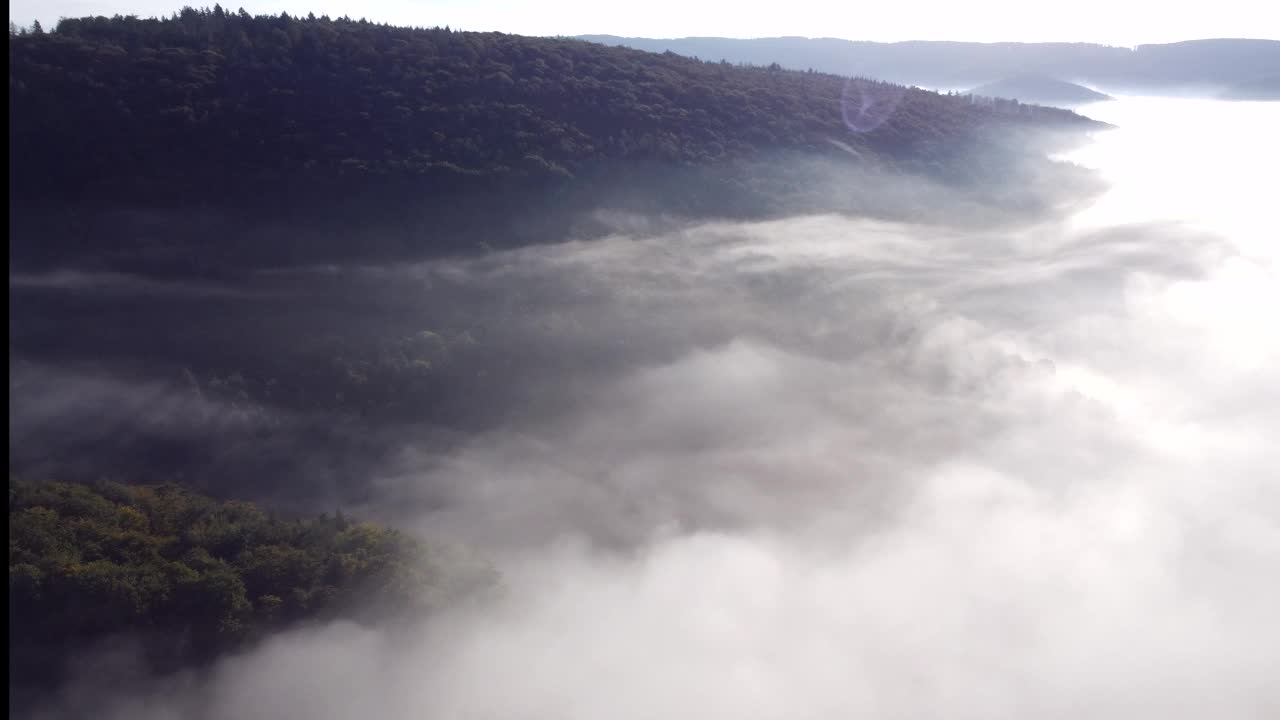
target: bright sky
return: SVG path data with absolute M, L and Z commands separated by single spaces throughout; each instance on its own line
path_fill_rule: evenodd
M 461 30 L 492 30 L 531 35 L 607 34 L 665 38 L 691 36 L 762 37 L 789 35 L 887 41 L 915 39 L 986 41 L 1075 41 L 1125 45 L 1217 37 L 1280 38 L 1280 3 L 1267 0 L 1142 0 L 1077 0 L 1043 3 L 1020 0 L 915 0 L 846 1 L 796 0 L 644 0 L 635 4 L 586 0 L 229 0 L 223 5 L 232 11 L 242 6 L 250 13 L 273 13 L 346 15 L 401 25 L 448 25 Z M 180 8 L 183 0 L 10 0 L 10 20 L 26 25 L 34 18 L 51 28 L 61 16 L 132 14 L 143 16 L 168 14 Z

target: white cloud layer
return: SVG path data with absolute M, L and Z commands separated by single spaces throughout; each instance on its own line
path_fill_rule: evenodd
M 1280 623 L 1280 485 L 1280 324 L 1268 321 L 1280 298 L 1275 258 L 1215 232 L 1215 216 L 1206 210 L 1192 226 L 1163 221 L 1106 226 L 1052 222 L 989 233 L 821 216 L 746 225 L 712 224 L 660 236 L 625 235 L 390 271 L 432 287 L 451 282 L 476 298 L 506 297 L 511 344 L 595 373 L 562 373 L 547 411 L 537 407 L 439 459 L 407 448 L 383 468 L 371 512 L 422 532 L 487 548 L 505 575 L 502 595 L 390 635 L 341 624 L 300 630 L 223 664 L 207 679 L 179 678 L 106 698 L 90 683 L 68 695 L 68 703 L 114 718 L 564 718 L 812 719 L 842 717 L 1257 719 L 1280 716 Z M 1254 181 L 1268 161 L 1243 153 L 1217 184 Z M 1217 106 L 1184 105 L 1188 122 L 1212 121 Z

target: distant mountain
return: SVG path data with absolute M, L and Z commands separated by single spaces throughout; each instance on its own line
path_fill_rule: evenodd
M 1263 101 L 1280 101 L 1280 73 L 1264 77 L 1230 86 L 1220 95 L 1223 99 Z
M 989 43 L 918 41 L 882 43 L 824 38 L 778 37 L 747 40 L 697 37 L 674 39 L 629 38 L 592 34 L 581 39 L 657 52 L 669 51 L 705 59 L 765 65 L 776 62 L 784 67 L 863 76 L 932 88 L 965 88 L 1023 74 L 1035 74 L 1117 90 L 1167 89 L 1202 90 L 1208 94 L 1256 78 L 1260 68 L 1280 68 L 1280 41 L 1247 39 L 1209 39 L 1126 48 L 1083 43 Z
M 1024 75 L 982 85 L 969 91 L 973 95 L 1011 99 L 1038 104 L 1068 106 L 1114 99 L 1112 97 L 1080 85 L 1038 75 Z

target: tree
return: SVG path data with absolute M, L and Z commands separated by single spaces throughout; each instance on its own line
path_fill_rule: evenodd
M 552 204 L 532 195 L 581 189 L 581 204 L 605 179 L 661 169 L 679 172 L 714 166 L 727 186 L 744 179 L 735 163 L 778 152 L 836 155 L 829 140 L 835 138 L 864 157 L 905 169 L 927 163 L 964 166 L 959 150 L 971 149 L 981 124 L 1072 119 L 1070 113 L 1020 116 L 922 91 L 866 81 L 861 86 L 903 97 L 877 133 L 851 133 L 840 114 L 845 79 L 832 75 L 704 62 L 670 53 L 660 55 L 563 39 L 394 27 L 362 21 L 295 20 L 288 13 L 250 17 L 242 7 L 234 20 L 185 9 L 176 19 L 67 18 L 54 37 L 15 37 L 10 44 L 10 171 L 10 207 L 50 213 L 127 205 L 177 210 L 208 205 L 252 221 L 290 217 L 332 229 L 334 221 L 434 215 L 462 225 L 479 221 L 456 201 L 486 193 L 526 197 L 531 207 Z M 674 193 L 679 212 L 720 214 L 725 207 L 688 207 L 695 203 L 723 202 L 726 192 Z M 209 242 L 204 252 L 279 255 L 281 247 Z M 309 246 L 307 261 L 332 261 L 334 254 L 361 252 L 345 241 Z
M 398 607 L 399 612 L 417 612 L 412 594 L 427 595 L 434 578 L 425 572 L 425 548 L 394 531 L 348 520 L 343 516 L 289 524 L 277 523 L 249 503 L 219 502 L 176 487 L 133 487 L 104 482 L 91 485 L 10 481 L 10 604 L 11 660 L 36 677 L 53 673 L 51 647 L 68 654 L 106 636 L 145 630 L 170 638 L 192 632 L 195 644 L 175 659 L 181 662 L 232 650 L 251 639 L 318 612 L 334 614 L 355 612 L 342 603 L 356 597 Z M 404 582 L 418 589 L 406 597 L 382 589 Z

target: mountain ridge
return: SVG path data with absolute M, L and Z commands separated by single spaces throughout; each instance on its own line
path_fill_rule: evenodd
M 125 17 L 64 19 L 53 32 L 10 36 L 10 231 L 17 216 L 42 237 L 73 210 L 130 208 L 234 211 L 288 224 L 345 222 L 363 229 L 371 220 L 415 228 L 415 247 L 456 245 L 463 231 L 494 236 L 492 220 L 519 206 L 540 221 L 555 211 L 598 207 L 605 187 L 632 195 L 641 187 L 660 193 L 662 210 L 718 215 L 753 213 L 776 192 L 744 192 L 743 182 L 767 181 L 774 155 L 802 155 L 972 183 L 983 172 L 988 185 L 1009 175 L 1006 161 L 1026 154 L 1010 138 L 1024 131 L 1098 129 L 1104 125 L 1064 110 L 1004 102 L 980 102 L 876 81 L 770 67 L 748 68 L 570 40 L 389 26 L 344 18 L 264 16 L 187 8 L 165 20 Z M 300 248 L 246 241 L 243 250 L 295 259 Z M 48 251 L 54 243 L 15 240 L 15 256 Z M 525 232 L 532 224 L 521 219 L 512 232 Z
M 1020 75 L 985 84 L 969 90 L 969 94 L 1012 99 L 1034 103 L 1069 107 L 1075 105 L 1115 99 L 1110 96 L 1080 85 L 1041 75 Z
M 1212 38 L 1128 47 L 1085 43 L 1045 43 L 937 41 L 910 40 L 890 43 L 824 38 L 781 37 L 748 39 L 693 37 L 667 39 L 633 38 L 605 35 L 582 35 L 578 38 L 608 44 L 618 44 L 654 52 L 670 51 L 704 58 L 759 64 L 778 63 L 786 67 L 859 74 L 889 81 L 943 88 L 971 87 L 1028 72 L 1117 89 L 1223 86 L 1251 81 L 1265 74 L 1264 68 L 1280 66 L 1280 41 L 1248 38 Z

